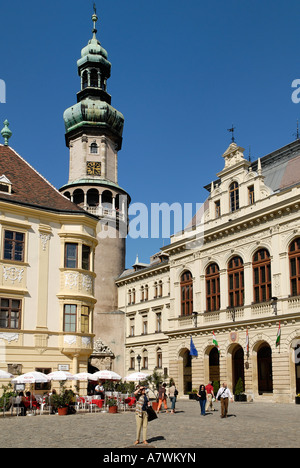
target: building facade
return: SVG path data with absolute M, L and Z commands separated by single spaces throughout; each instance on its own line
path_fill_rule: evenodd
M 125 324 L 124 313 L 118 310 L 117 295 L 115 280 L 125 269 L 125 242 L 128 227 L 127 215 L 130 198 L 126 191 L 118 185 L 118 152 L 121 148 L 124 122 L 124 116 L 111 105 L 111 98 L 107 90 L 107 81 L 110 77 L 111 67 L 106 50 L 101 45 L 96 36 L 96 25 L 98 18 L 96 13 L 92 16 L 93 24 L 93 36 L 86 47 L 82 49 L 77 65 L 82 87 L 77 94 L 77 103 L 64 112 L 66 144 L 70 151 L 69 180 L 59 191 L 84 210 L 98 217 L 97 234 L 98 242 L 95 253 L 95 294 L 97 301 L 94 310 L 94 325 L 95 341 L 103 343 L 102 349 L 108 349 L 107 353 L 99 353 L 98 345 L 90 360 L 93 367 L 111 369 L 123 375 L 124 367 L 123 353 L 125 342 L 124 328 Z
M 0 145 L 0 337 L 0 368 L 16 375 L 35 370 L 47 373 L 61 369 L 68 370 L 73 373 L 87 371 L 89 358 L 93 349 L 93 312 L 96 301 L 94 293 L 94 253 L 97 245 L 96 232 L 98 219 L 73 204 L 39 174 L 15 151 L 8 146 L 8 123 L 6 122 L 2 133 L 5 138 L 5 145 Z
M 242 379 L 248 399 L 267 399 L 290 402 L 300 390 L 300 283 L 300 231 L 299 216 L 300 184 L 300 141 L 290 144 L 252 163 L 245 159 L 242 148 L 232 142 L 223 156 L 225 163 L 223 170 L 217 175 L 218 179 L 206 187 L 209 193 L 207 200 L 185 231 L 172 237 L 170 244 L 160 250 L 165 262 L 127 271 L 116 281 L 119 293 L 119 307 L 126 315 L 126 369 L 137 369 L 137 356 L 141 356 L 142 368 L 150 373 L 156 368 L 174 378 L 181 395 L 211 380 L 221 382 L 226 381 L 234 391 L 238 378 Z M 191 336 L 198 353 L 198 358 L 190 358 Z M 282 334 L 278 345 L 277 339 L 280 329 Z M 149 293 L 145 297 L 146 286 Z

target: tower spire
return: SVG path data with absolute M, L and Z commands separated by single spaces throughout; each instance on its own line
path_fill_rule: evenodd
M 94 12 L 93 16 L 92 14 L 93 28 L 92 32 L 93 34 L 93 39 L 96 39 L 96 32 L 97 34 L 96 24 L 98 20 L 97 12 L 96 7 L 96 5 L 95 2 L 93 6 Z

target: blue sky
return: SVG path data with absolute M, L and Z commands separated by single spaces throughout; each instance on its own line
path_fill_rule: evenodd
M 297 120 L 300 116 L 300 104 L 293 104 L 291 97 L 293 80 L 300 79 L 299 38 L 300 0 L 252 0 L 248 2 L 237 0 L 150 0 L 102 0 L 97 2 L 98 24 L 98 37 L 112 64 L 112 75 L 108 82 L 108 91 L 112 96 L 112 105 L 125 115 L 123 147 L 119 154 L 119 184 L 130 193 L 133 202 L 146 203 L 202 203 L 207 195 L 203 186 L 211 182 L 223 167 L 222 155 L 231 142 L 227 130 L 233 123 L 236 128 L 236 141 L 255 159 L 293 141 Z M 13 134 L 9 144 L 57 188 L 65 184 L 68 178 L 68 150 L 65 145 L 63 111 L 76 102 L 76 94 L 81 88 L 76 66 L 81 50 L 92 36 L 92 1 L 70 0 L 45 2 L 33 0 L 15 0 L 1 4 L 1 55 L 0 78 L 6 82 L 6 103 L 0 103 L 0 126 L 7 117 Z M 140 261 L 146 262 L 168 240 L 158 239 L 127 239 L 127 268 L 133 264 L 138 252 Z

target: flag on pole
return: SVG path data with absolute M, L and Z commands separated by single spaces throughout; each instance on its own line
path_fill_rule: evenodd
M 249 337 L 248 328 L 246 331 L 246 355 L 249 356 Z
M 192 336 L 191 335 L 190 350 L 190 355 L 193 357 L 198 357 L 198 352 L 193 342 Z
M 280 346 L 281 336 L 281 325 L 279 321 L 279 326 L 277 334 L 276 343 L 276 347 Z
M 220 353 L 220 349 L 214 332 L 213 330 L 213 342 L 214 346 L 216 346 L 218 350 L 219 354 Z

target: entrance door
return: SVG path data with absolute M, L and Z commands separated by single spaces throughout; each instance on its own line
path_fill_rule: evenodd
M 184 393 L 185 394 L 192 391 L 192 359 L 190 355 L 190 351 L 186 350 L 183 356 L 183 365 Z
M 299 394 L 300 394 L 300 343 L 295 350 L 295 363 L 296 383 L 296 393 Z
M 218 350 L 215 346 L 210 352 L 209 357 L 209 380 L 213 382 L 215 381 L 219 383 L 220 385 L 220 377 L 219 358 L 219 354 Z
M 244 368 L 244 351 L 242 347 L 238 346 L 234 352 L 232 357 L 233 361 L 233 391 L 235 390 L 235 387 L 240 377 L 242 379 L 243 385 L 245 389 Z
M 272 364 L 272 352 L 270 346 L 267 344 L 263 344 L 260 348 L 257 355 L 258 365 L 258 388 L 259 394 L 266 393 L 273 393 L 273 387 Z

